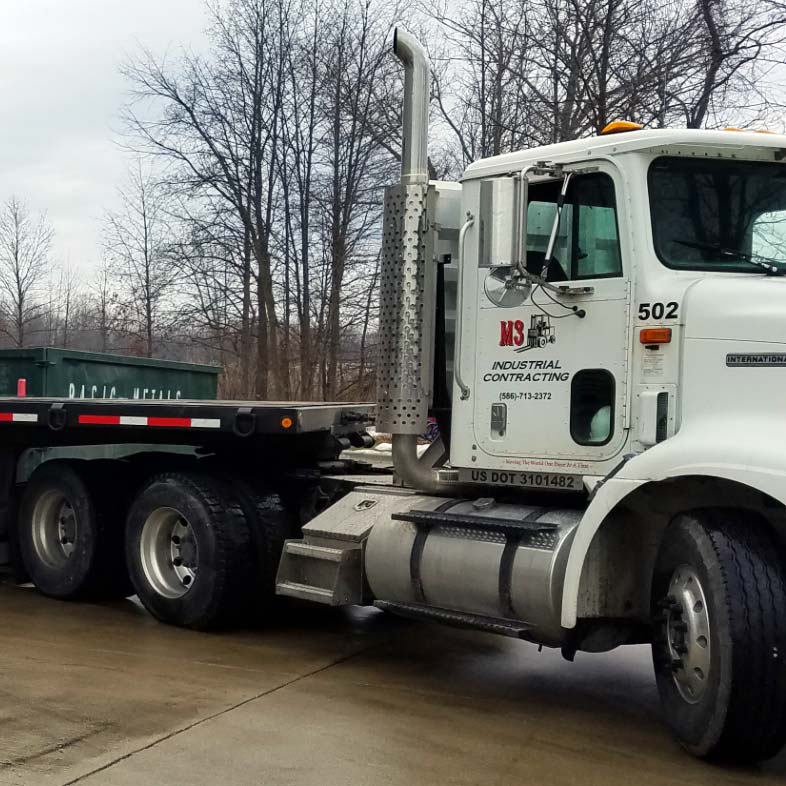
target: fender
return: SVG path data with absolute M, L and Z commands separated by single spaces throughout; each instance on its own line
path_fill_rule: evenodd
M 786 418 L 773 418 L 771 413 L 739 413 L 736 417 L 720 419 L 716 416 L 694 419 L 673 437 L 630 460 L 615 476 L 603 483 L 589 505 L 577 529 L 567 563 L 563 591 L 561 625 L 566 628 L 575 628 L 581 576 L 585 560 L 593 539 L 607 517 L 630 494 L 643 484 L 688 476 L 714 477 L 741 483 L 764 493 L 786 505 L 786 448 L 780 435 L 786 435 Z

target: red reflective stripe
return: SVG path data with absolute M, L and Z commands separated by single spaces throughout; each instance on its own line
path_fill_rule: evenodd
M 12 422 L 13 420 L 13 413 L 4 412 L 0 412 L 0 422 Z
M 120 425 L 120 416 L 116 415 L 79 415 L 78 420 L 79 424 L 108 425 Z
M 154 417 L 109 415 L 79 415 L 78 420 L 79 424 L 106 425 L 145 425 L 154 427 L 189 428 L 192 426 L 192 418 L 164 417 Z M 133 419 L 147 421 L 143 423 L 137 422 L 125 423 L 122 421 Z M 5 418 L 0 412 L 0 421 L 6 419 L 11 421 L 12 417 L 11 413 Z
M 156 417 L 148 417 L 148 426 L 171 427 L 185 427 L 187 428 L 191 426 L 191 418 L 178 418 Z

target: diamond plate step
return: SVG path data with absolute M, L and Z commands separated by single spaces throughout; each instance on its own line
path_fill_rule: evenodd
M 558 530 L 558 525 L 553 523 L 484 516 L 480 516 L 469 514 L 456 514 L 449 512 L 422 510 L 412 510 L 407 512 L 398 512 L 391 515 L 392 520 L 409 522 L 422 526 L 449 526 L 461 528 L 483 529 L 502 533 L 517 532 L 552 532 Z
M 474 629 L 504 635 L 515 638 L 526 639 L 533 627 L 522 622 L 500 618 L 489 617 L 419 604 L 390 602 L 377 600 L 374 605 L 379 608 L 412 619 L 437 622 L 455 627 Z

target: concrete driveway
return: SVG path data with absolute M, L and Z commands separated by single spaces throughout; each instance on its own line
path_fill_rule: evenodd
M 131 601 L 113 605 L 66 604 L 44 599 L 32 589 L 0 585 L 0 786 L 79 785 L 88 786 L 229 786 L 255 784 L 282 786 L 417 786 L 529 784 L 540 786 L 693 786 L 786 785 L 786 754 L 757 769 L 731 770 L 704 765 L 683 754 L 660 725 L 648 649 L 641 646 L 604 655 L 578 655 L 575 664 L 564 663 L 559 654 L 512 640 L 400 621 L 372 610 L 335 611 L 303 609 L 267 631 L 202 634 L 161 626 Z

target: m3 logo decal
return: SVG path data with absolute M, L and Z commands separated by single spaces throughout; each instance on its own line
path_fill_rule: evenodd
M 519 353 L 538 348 L 544 348 L 549 344 L 556 343 L 556 334 L 549 317 L 544 315 L 532 315 L 529 328 L 525 331 L 525 323 L 521 320 L 500 320 L 500 346 L 507 346 L 516 347 L 515 351 Z

